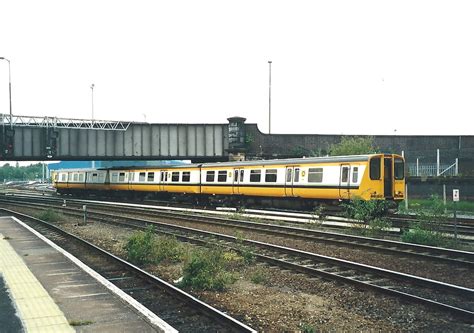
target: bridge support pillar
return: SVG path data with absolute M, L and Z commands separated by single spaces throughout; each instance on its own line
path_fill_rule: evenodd
M 245 160 L 246 152 L 247 151 L 245 137 L 246 139 L 245 124 L 246 118 L 240 117 L 232 117 L 227 119 L 229 122 L 229 148 L 225 150 L 229 153 L 229 161 L 241 161 Z

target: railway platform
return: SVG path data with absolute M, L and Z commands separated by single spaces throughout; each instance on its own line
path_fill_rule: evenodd
M 41 236 L 17 219 L 12 217 L 0 217 L 0 288 L 3 284 L 8 292 L 0 293 L 0 305 L 15 311 L 25 332 L 166 332 L 176 331 L 159 318 L 143 310 L 123 293 L 115 292 L 112 285 L 96 274 L 89 268 L 66 252 Z M 8 312 L 0 311 L 0 323 L 12 322 L 15 318 L 3 318 Z

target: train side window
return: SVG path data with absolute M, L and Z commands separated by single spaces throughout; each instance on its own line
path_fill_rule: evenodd
M 147 181 L 150 182 L 154 182 L 154 178 L 155 174 L 154 172 L 148 172 Z
M 261 170 L 251 170 L 250 173 L 250 182 L 260 182 L 261 178 Z
M 218 182 L 226 182 L 227 180 L 227 171 L 223 170 L 225 171 L 218 171 Z
M 352 182 L 353 183 L 357 183 L 358 181 L 358 167 L 353 167 Z
M 265 182 L 277 182 L 277 170 L 275 169 L 267 169 L 265 172 Z
M 172 176 L 171 181 L 174 182 L 179 182 L 179 172 L 172 172 Z
M 288 168 L 287 171 L 286 177 L 286 181 L 287 183 L 291 183 L 292 179 L 292 169 Z
M 144 172 L 140 172 L 139 175 L 139 182 L 143 182 L 145 181 L 146 173 Z
M 76 182 L 78 181 L 78 174 L 73 174 L 73 181 Z
M 188 171 L 184 171 L 182 174 L 182 182 L 190 182 L 190 172 Z
M 344 182 L 342 183 L 348 182 L 349 176 L 349 167 L 345 166 L 343 166 L 342 169 L 341 182 Z
M 117 183 L 118 179 L 118 173 L 114 172 L 113 172 L 111 176 L 111 182 L 113 183 Z
M 244 180 L 244 170 L 240 170 L 240 182 L 243 182 Z
M 125 172 L 120 172 L 119 175 L 119 182 L 124 182 L 125 180 Z
M 300 168 L 295 168 L 294 171 L 294 182 L 299 182 Z
M 394 165 L 394 176 L 396 180 L 403 180 L 404 178 L 404 163 L 403 159 L 399 158 L 395 158 Z
M 309 168 L 308 173 L 308 182 L 311 183 L 321 183 L 323 179 L 323 168 Z
M 370 179 L 373 180 L 380 180 L 381 176 L 381 158 L 379 157 L 375 157 L 370 160 Z
M 214 182 L 215 176 L 215 171 L 207 171 L 206 174 L 206 182 Z

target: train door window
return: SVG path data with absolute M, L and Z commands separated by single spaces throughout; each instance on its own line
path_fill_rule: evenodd
M 234 182 L 238 182 L 239 172 L 239 170 L 234 170 Z
M 129 180 L 132 182 L 136 181 L 135 180 L 135 173 L 134 172 L 130 172 Z
M 300 168 L 295 168 L 294 171 L 294 182 L 299 182 L 300 170 Z
M 62 182 L 66 182 L 67 180 L 67 174 L 62 174 L 61 176 L 61 180 Z
M 98 178 L 98 174 L 97 173 L 93 173 L 92 176 L 92 182 L 95 182 L 93 183 L 97 182 Z
M 403 159 L 399 158 L 395 158 L 394 165 L 394 178 L 397 180 L 403 180 L 404 178 L 404 163 Z
M 242 183 L 244 180 L 244 170 L 240 170 L 240 182 Z
M 144 172 L 140 172 L 139 175 L 139 182 L 144 182 L 146 177 L 146 173 Z
M 227 180 L 227 171 L 223 170 L 224 171 L 218 171 L 218 182 L 226 182 Z
M 342 169 L 341 182 L 345 183 L 348 182 L 349 176 L 349 167 L 345 166 L 343 166 Z
M 161 172 L 161 182 L 164 182 L 166 179 L 166 172 L 162 171 Z
M 78 174 L 73 174 L 73 181 L 76 182 L 78 181 Z
M 125 172 L 120 172 L 119 175 L 119 182 L 124 182 L 125 180 Z
M 206 182 L 214 182 L 215 176 L 215 171 L 207 171 L 206 174 Z
M 352 179 L 352 183 L 357 183 L 358 181 L 358 167 L 353 167 Z
M 265 182 L 277 182 L 277 170 L 275 169 L 267 169 L 265 172 Z
M 182 182 L 190 182 L 190 172 L 188 171 L 184 171 L 182 174 Z
M 179 182 L 179 172 L 172 172 L 172 174 L 171 181 L 174 182 Z
M 286 181 L 287 183 L 291 183 L 292 179 L 292 169 L 290 168 L 287 169 L 286 177 Z
M 251 170 L 250 173 L 250 182 L 260 182 L 261 178 L 261 170 Z
M 321 183 L 323 179 L 323 168 L 309 168 L 308 173 L 308 182 L 311 183 Z
M 373 180 L 380 180 L 381 176 L 381 161 L 380 157 L 375 157 L 370 160 L 370 179 Z
M 80 174 L 79 175 L 79 182 L 84 182 L 84 174 L 82 173 Z
M 113 183 L 117 183 L 118 179 L 118 174 L 117 172 L 113 172 L 111 178 L 111 182 Z
M 154 182 L 154 178 L 155 174 L 154 172 L 148 172 L 147 181 L 150 182 Z

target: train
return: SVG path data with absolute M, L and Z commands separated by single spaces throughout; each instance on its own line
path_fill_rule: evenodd
M 387 200 L 396 205 L 405 198 L 405 162 L 403 156 L 395 154 L 368 154 L 362 155 L 316 157 L 303 158 L 210 163 L 155 167 L 78 169 L 60 170 L 52 172 L 52 180 L 58 194 L 66 195 L 147 198 L 153 197 L 192 201 L 198 203 L 217 202 L 225 204 L 267 206 L 285 208 L 314 209 L 323 204 L 337 205 L 355 198 L 366 200 Z

